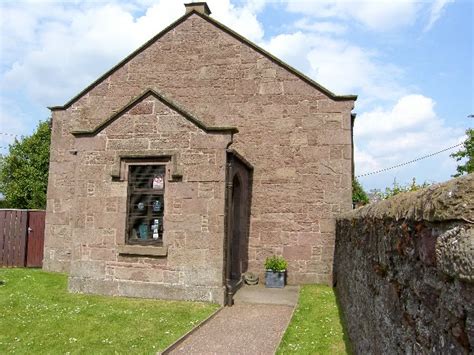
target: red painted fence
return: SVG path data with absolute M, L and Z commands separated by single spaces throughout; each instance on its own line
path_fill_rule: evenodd
M 43 256 L 45 211 L 31 210 L 20 210 L 0 209 L 0 266 L 9 267 L 41 267 Z

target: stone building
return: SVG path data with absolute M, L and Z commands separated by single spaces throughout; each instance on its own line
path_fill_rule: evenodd
M 250 271 L 262 274 L 265 257 L 275 254 L 282 255 L 289 261 L 288 283 L 331 283 L 335 235 L 335 214 L 351 209 L 352 149 L 352 110 L 356 95 L 339 97 L 212 18 L 207 3 L 187 3 L 184 15 L 123 60 L 63 106 L 51 107 L 53 125 L 47 207 L 44 269 L 69 273 L 70 291 L 142 297 L 201 300 L 223 303 L 238 286 L 242 273 Z

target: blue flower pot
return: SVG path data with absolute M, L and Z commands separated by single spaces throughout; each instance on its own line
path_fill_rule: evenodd
M 279 272 L 268 270 L 267 270 L 265 274 L 265 284 L 267 288 L 283 288 L 285 285 L 285 281 L 286 271 Z

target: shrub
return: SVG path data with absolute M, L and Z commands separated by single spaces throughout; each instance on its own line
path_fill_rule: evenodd
M 369 199 L 367 195 L 359 181 L 355 177 L 352 182 L 352 200 L 354 204 L 360 204 L 364 205 L 369 203 Z
M 281 272 L 286 270 L 288 265 L 287 261 L 283 258 L 284 257 L 274 255 L 274 256 L 266 258 L 264 266 L 266 270 L 270 270 L 276 272 Z

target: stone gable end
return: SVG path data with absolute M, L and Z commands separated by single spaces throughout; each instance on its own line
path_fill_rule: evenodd
M 310 102 L 320 101 L 324 112 L 340 112 L 352 106 L 352 101 L 334 101 L 316 88 L 305 82 L 284 68 L 196 14 L 194 14 L 164 34 L 152 44 L 134 56 L 87 92 L 70 107 L 77 129 L 87 129 L 99 123 L 102 118 L 108 116 L 148 88 L 157 90 L 199 117 L 205 119 L 205 123 L 232 124 L 232 120 L 245 117 L 239 104 L 245 103 L 261 104 L 261 96 L 269 105 L 278 96 L 282 105 L 294 103 L 292 97 L 299 103 L 303 97 Z M 216 107 L 216 103 L 226 105 L 225 117 Z
M 54 108 L 46 223 L 45 270 L 71 271 L 72 290 L 106 293 L 99 280 L 107 280 L 114 294 L 133 294 L 120 280 L 140 280 L 144 283 L 163 283 L 168 295 L 153 290 L 155 297 L 202 298 L 205 292 L 184 296 L 172 287 L 185 289 L 196 282 L 209 285 L 213 299 L 219 298 L 216 286 L 223 283 L 226 147 L 236 151 L 253 167 L 251 187 L 246 269 L 263 275 L 263 263 L 266 257 L 277 253 L 289 260 L 288 283 L 331 283 L 335 233 L 335 216 L 351 208 L 352 152 L 352 123 L 351 112 L 355 98 L 338 100 L 299 77 L 275 60 L 263 54 L 202 15 L 191 13 L 146 48 L 125 62 L 77 99 L 63 108 Z M 157 258 L 121 256 L 117 248 L 124 239 L 126 212 L 126 183 L 120 179 L 122 157 L 150 157 L 164 155 L 171 156 L 170 173 L 180 177 L 181 181 L 169 182 L 167 192 L 168 254 Z M 153 96 L 144 97 L 93 135 L 72 135 L 76 131 L 93 131 L 147 90 L 155 90 L 209 127 L 236 127 L 239 131 L 206 131 Z M 210 265 L 209 272 L 202 274 L 197 265 Z M 97 241 L 106 247 L 90 247 Z M 144 271 L 148 267 L 160 272 Z

